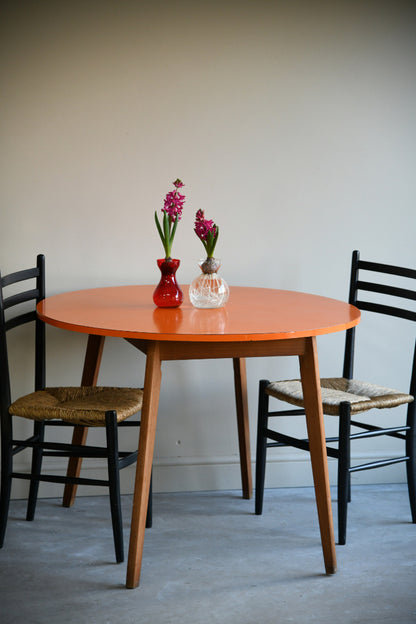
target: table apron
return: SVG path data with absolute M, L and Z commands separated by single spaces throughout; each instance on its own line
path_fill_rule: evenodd
M 157 341 L 159 346 L 160 360 L 216 359 L 219 358 L 234 358 L 280 356 L 303 355 L 305 351 L 307 338 L 295 338 L 291 339 L 262 341 L 209 342 L 163 341 Z M 144 353 L 147 353 L 150 344 L 156 341 L 125 338 L 127 341 Z

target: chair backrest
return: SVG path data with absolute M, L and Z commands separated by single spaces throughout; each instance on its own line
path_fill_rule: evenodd
M 349 303 L 364 311 L 368 311 L 412 321 L 416 321 L 416 311 L 410 309 L 410 301 L 416 301 L 416 270 L 402 267 L 360 260 L 360 253 L 356 249 L 352 255 L 349 297 Z M 346 337 L 343 376 L 350 379 L 353 377 L 355 327 L 347 331 Z M 410 388 L 410 394 L 416 394 L 416 341 L 415 342 Z M 406 278 L 406 284 L 409 288 L 395 287 L 393 275 L 402 278 Z M 365 271 L 374 276 L 372 282 L 370 276 L 364 280 L 360 279 L 360 271 Z M 373 301 L 368 297 L 368 293 L 378 293 L 380 301 Z M 396 302 L 403 301 L 403 306 Z M 379 279 L 382 274 L 382 280 Z M 387 283 L 390 278 L 390 284 Z
M 11 401 L 10 378 L 6 333 L 14 328 L 31 322 L 35 322 L 35 390 L 39 390 L 45 387 L 45 324 L 36 316 L 36 304 L 45 298 L 45 259 L 44 255 L 38 255 L 36 267 L 15 272 L 4 276 L 0 276 L 0 398 L 2 415 L 8 412 Z M 14 287 L 12 294 L 8 294 L 7 288 L 17 283 L 22 287 Z M 27 284 L 29 280 L 33 280 L 31 284 Z

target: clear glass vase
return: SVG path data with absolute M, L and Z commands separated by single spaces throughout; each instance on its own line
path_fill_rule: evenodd
M 198 263 L 201 269 L 201 274 L 193 280 L 189 288 L 189 295 L 192 305 L 197 308 L 219 308 L 224 306 L 228 300 L 229 296 L 229 288 L 224 279 L 218 276 L 217 272 L 221 265 L 221 260 L 214 258 L 207 258 Z

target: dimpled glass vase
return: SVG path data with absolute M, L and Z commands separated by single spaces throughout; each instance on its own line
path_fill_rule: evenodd
M 165 258 L 156 260 L 161 273 L 160 281 L 153 294 L 153 300 L 156 306 L 161 307 L 177 307 L 181 305 L 184 297 L 183 293 L 176 280 L 176 272 L 180 264 L 180 260 L 171 258 L 168 259 Z

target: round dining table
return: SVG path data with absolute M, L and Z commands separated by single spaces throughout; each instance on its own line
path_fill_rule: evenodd
M 84 333 L 89 335 L 81 384 L 96 385 L 105 336 L 122 337 L 146 355 L 143 405 L 134 491 L 126 583 L 128 589 L 139 585 L 144 541 L 147 507 L 150 486 L 163 360 L 228 358 L 233 361 L 237 422 L 243 495 L 246 499 L 252 497 L 252 485 L 245 357 L 298 356 L 304 396 L 312 468 L 323 555 L 326 573 L 333 574 L 337 569 L 320 385 L 316 337 L 349 329 L 360 322 L 360 310 L 344 302 L 321 296 L 292 291 L 250 287 L 231 287 L 229 299 L 225 307 L 216 309 L 197 309 L 187 300 L 178 308 L 155 308 L 152 297 L 154 285 L 132 285 L 88 289 L 53 295 L 40 302 L 37 307 L 38 315 L 44 322 L 63 329 Z M 63 504 L 70 505 L 75 497 L 75 486 L 66 486 Z M 71 458 L 67 474 L 79 474 L 80 460 Z M 73 438 L 81 444 L 85 439 L 86 428 L 77 427 Z

